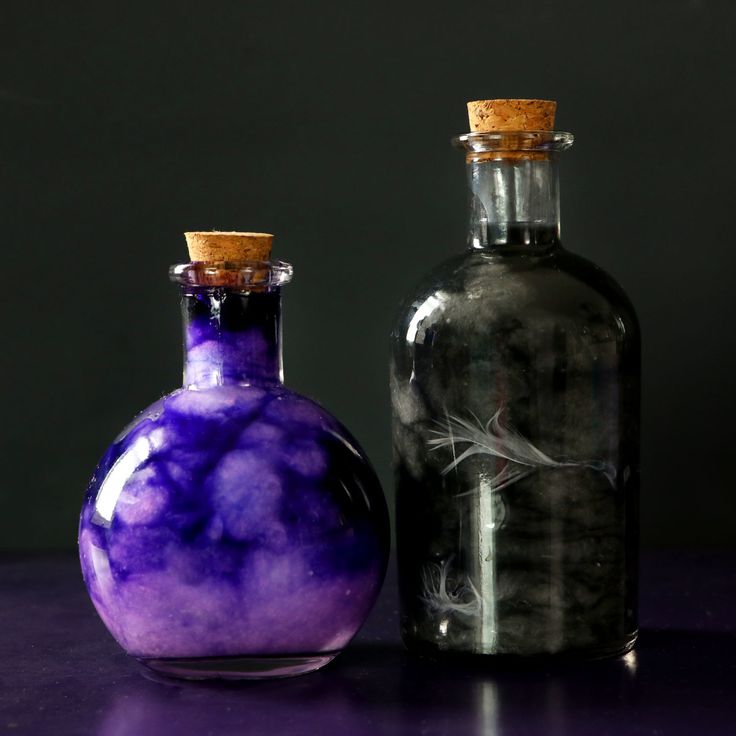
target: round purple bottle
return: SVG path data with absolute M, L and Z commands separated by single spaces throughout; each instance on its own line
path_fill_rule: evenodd
M 185 331 L 184 386 L 146 408 L 117 438 L 102 459 L 90 483 L 81 513 L 79 542 L 82 571 L 92 601 L 110 632 L 127 652 L 160 673 L 191 678 L 256 678 L 295 675 L 318 669 L 336 656 L 359 629 L 377 597 L 385 572 L 389 543 L 388 514 L 379 482 L 363 451 L 345 428 L 315 402 L 284 388 L 280 339 L 281 286 L 290 280 L 292 269 L 287 263 L 269 261 L 270 236 L 254 234 L 187 233 L 193 262 L 172 267 L 170 276 L 181 286 Z

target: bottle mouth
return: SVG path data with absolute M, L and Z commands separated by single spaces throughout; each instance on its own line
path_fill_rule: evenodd
M 456 136 L 451 140 L 454 146 L 463 150 L 471 157 L 477 154 L 498 153 L 512 153 L 521 154 L 521 158 L 525 153 L 538 154 L 568 150 L 573 145 L 574 137 L 570 132 L 556 131 L 497 131 L 495 132 L 472 132 Z
M 293 268 L 291 264 L 281 261 L 233 261 L 211 262 L 194 262 L 172 265 L 169 270 L 170 280 L 183 286 L 203 288 L 224 287 L 244 291 L 257 290 L 261 291 L 276 288 L 290 281 L 293 274 Z

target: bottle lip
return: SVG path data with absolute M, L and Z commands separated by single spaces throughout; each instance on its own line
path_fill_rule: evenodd
M 172 281 L 183 286 L 206 288 L 223 287 L 247 291 L 252 289 L 265 290 L 281 286 L 291 280 L 293 273 L 293 265 L 282 261 L 249 261 L 224 261 L 218 262 L 210 261 L 192 262 L 172 265 L 169 269 L 169 276 Z
M 539 152 L 562 151 L 569 149 L 573 144 L 575 138 L 572 133 L 561 131 L 496 131 L 492 132 L 474 132 L 462 134 L 452 138 L 453 145 L 469 153 L 504 152 Z

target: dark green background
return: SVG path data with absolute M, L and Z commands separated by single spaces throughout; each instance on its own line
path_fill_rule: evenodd
M 2 471 L 0 548 L 71 548 L 75 543 L 77 514 L 87 479 L 102 451 L 131 416 L 180 381 L 180 328 L 176 289 L 167 282 L 167 266 L 185 259 L 185 229 L 250 229 L 276 232 L 275 255 L 295 263 L 295 282 L 285 290 L 285 360 L 289 385 L 318 399 L 341 418 L 361 440 L 391 493 L 386 341 L 396 304 L 423 272 L 465 245 L 465 186 L 462 156 L 449 147 L 450 135 L 467 130 L 464 101 L 484 97 L 542 97 L 558 99 L 558 127 L 576 133 L 577 145 L 562 161 L 564 242 L 613 273 L 638 307 L 644 334 L 643 539 L 649 544 L 731 543 L 736 500 L 731 475 L 736 354 L 734 328 L 734 41 L 736 6 L 731 0 L 628 0 L 621 2 L 435 2 L 407 3 L 293 2 L 62 3 L 2 1 L 0 15 L 0 220 L 2 243 Z

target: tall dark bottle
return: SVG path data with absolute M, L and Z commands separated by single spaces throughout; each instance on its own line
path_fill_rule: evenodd
M 402 635 L 409 649 L 425 654 L 536 655 L 567 654 L 593 658 L 623 653 L 633 646 L 637 632 L 637 510 L 639 481 L 640 340 L 636 314 L 621 288 L 598 267 L 561 247 L 560 238 L 557 156 L 573 144 L 571 134 L 553 131 L 555 103 L 537 100 L 489 100 L 469 103 L 471 131 L 453 141 L 466 155 L 471 200 L 468 248 L 432 271 L 406 300 L 393 331 L 391 376 Z

